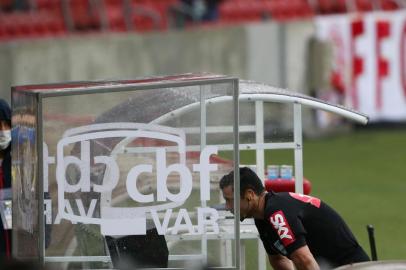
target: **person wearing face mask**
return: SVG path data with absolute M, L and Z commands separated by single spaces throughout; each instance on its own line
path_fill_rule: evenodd
M 11 154 L 10 156 L 11 148 L 11 111 L 10 107 L 6 101 L 0 98 L 0 189 L 5 190 L 3 189 L 11 188 Z M 0 219 L 0 262 L 7 259 L 11 259 L 11 230 L 5 230 L 3 224 L 1 217 Z M 0 192 L 0 196 L 4 197 L 4 194 Z M 1 201 L 5 198 L 0 198 Z

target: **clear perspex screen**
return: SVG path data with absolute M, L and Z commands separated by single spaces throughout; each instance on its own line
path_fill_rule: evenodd
M 223 201 L 219 186 L 219 179 L 234 168 L 234 159 L 223 155 L 218 145 L 234 145 L 238 83 L 235 79 L 218 76 L 175 78 L 166 78 L 140 82 L 83 84 L 78 87 L 53 86 L 43 90 L 20 89 L 13 97 L 17 106 L 16 113 L 22 120 L 28 112 L 32 119 L 31 123 L 20 122 L 21 143 L 16 143 L 20 159 L 13 162 L 14 169 L 22 171 L 16 178 L 29 183 L 31 188 L 22 191 L 16 188 L 16 210 L 22 207 L 27 211 L 15 213 L 18 221 L 24 219 L 25 226 L 17 225 L 16 251 L 18 256 L 25 257 L 27 252 L 22 246 L 28 239 L 39 246 L 38 254 L 43 254 L 45 262 L 51 266 L 61 266 L 83 269 L 121 268 L 129 266 L 149 268 L 186 268 L 197 263 L 214 267 L 235 268 L 239 255 L 235 254 L 236 240 L 234 217 L 226 214 L 216 207 Z M 43 189 L 44 213 L 44 223 L 36 210 L 31 212 L 30 219 L 21 216 L 31 209 L 38 209 L 39 193 Z M 30 155 L 40 159 L 38 168 L 22 157 L 28 153 L 21 147 L 30 147 Z M 30 102 L 29 111 L 24 101 Z M 35 174 L 30 179 L 25 173 Z

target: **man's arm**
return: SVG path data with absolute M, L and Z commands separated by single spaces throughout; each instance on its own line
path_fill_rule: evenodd
M 290 261 L 287 257 L 280 255 L 268 255 L 268 258 L 271 265 L 275 270 L 294 270 L 293 264 L 291 260 Z
M 319 266 L 314 258 L 307 245 L 304 246 L 299 248 L 293 252 L 290 256 L 290 257 L 294 264 L 297 270 L 320 270 Z

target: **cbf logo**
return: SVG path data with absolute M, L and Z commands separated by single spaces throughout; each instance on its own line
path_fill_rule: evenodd
M 68 130 L 57 144 L 56 175 L 58 186 L 58 215 L 62 219 L 66 219 L 74 223 L 79 222 L 87 224 L 99 224 L 103 235 L 141 235 L 146 234 L 146 229 L 147 218 L 151 219 L 160 234 L 176 234 L 180 231 L 186 231 L 192 234 L 202 234 L 208 231 L 219 232 L 217 220 L 219 215 L 215 209 L 204 207 L 197 208 L 197 225 L 195 229 L 187 209 L 181 208 L 177 213 L 173 213 L 173 208 L 181 206 L 191 195 L 193 185 L 192 172 L 186 165 L 186 146 L 185 135 L 182 130 L 163 126 L 132 123 L 102 123 Z M 138 138 L 154 139 L 167 142 L 171 145 L 170 147 L 154 146 L 143 150 L 155 153 L 155 167 L 151 164 L 134 164 L 125 177 L 125 189 L 129 197 L 139 205 L 149 205 L 142 207 L 111 207 L 110 203 L 112 191 L 117 187 L 120 177 L 119 165 L 114 157 L 114 152 Z M 209 146 L 202 150 L 200 154 L 199 163 L 193 164 L 192 171 L 199 174 L 200 198 L 202 202 L 210 200 L 210 173 L 217 170 L 217 164 L 210 164 L 210 156 L 217 153 L 217 147 Z M 92 199 L 89 207 L 92 211 L 86 212 L 79 207 L 82 202 L 78 202 L 79 214 L 75 213 L 66 205 L 67 201 L 65 195 L 72 193 L 80 193 L 84 195 L 91 192 L 100 194 L 100 218 L 95 218 L 93 214 L 97 199 Z M 109 155 L 92 155 L 90 146 L 92 141 L 110 138 L 119 141 Z M 147 194 L 140 192 L 138 182 L 141 174 L 156 175 L 156 191 Z M 105 165 L 103 180 L 100 184 L 91 183 L 91 166 L 98 165 Z M 67 180 L 66 173 L 69 166 L 75 166 L 81 172 L 75 184 Z M 168 177 L 171 173 L 178 176 L 179 188 L 178 192 L 171 192 L 168 188 Z M 179 154 L 179 163 L 173 164 L 167 164 L 167 152 L 169 148 Z M 65 150 L 74 145 L 80 145 L 80 155 L 65 155 Z M 169 224 L 172 216 L 176 217 L 174 223 Z M 162 215 L 157 215 L 159 210 Z M 169 225 L 173 225 L 170 230 Z M 48 156 L 44 155 L 48 160 Z

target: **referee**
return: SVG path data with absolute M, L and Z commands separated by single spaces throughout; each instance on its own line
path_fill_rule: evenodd
M 276 193 L 272 192 L 266 192 L 261 180 L 250 168 L 240 168 L 240 215 L 241 221 L 247 218 L 254 218 L 261 239 L 268 255 L 269 261 L 275 270 L 329 269 L 352 263 L 370 261 L 369 257 L 358 243 L 354 236 L 344 221 L 337 212 L 319 199 L 314 197 L 289 192 Z M 226 204 L 227 209 L 233 212 L 234 198 L 233 183 L 234 175 L 232 171 L 231 173 L 222 177 L 220 185 Z

